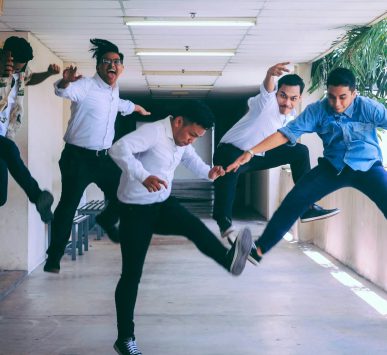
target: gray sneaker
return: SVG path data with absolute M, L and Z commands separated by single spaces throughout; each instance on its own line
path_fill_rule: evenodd
M 301 222 L 303 223 L 310 222 L 316 220 L 328 218 L 337 214 L 341 211 L 337 208 L 333 209 L 325 209 L 320 206 L 316 204 L 313 204 L 312 208 L 311 208 L 304 213 L 300 218 Z
M 252 237 L 251 232 L 249 228 L 244 228 L 239 232 L 235 241 L 230 249 L 226 255 L 226 263 L 230 272 L 231 273 L 236 276 L 241 274 L 245 267 L 247 259 L 251 250 L 252 243 Z

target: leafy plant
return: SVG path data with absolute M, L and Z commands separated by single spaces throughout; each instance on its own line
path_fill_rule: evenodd
M 325 56 L 312 64 L 311 78 L 312 82 L 309 92 L 311 93 L 326 82 L 327 76 L 329 72 L 339 66 L 349 68 L 353 71 L 357 79 L 357 89 L 360 94 L 374 99 L 382 103 L 387 107 L 387 18 L 371 26 L 351 27 L 343 37 L 333 43 L 333 50 Z

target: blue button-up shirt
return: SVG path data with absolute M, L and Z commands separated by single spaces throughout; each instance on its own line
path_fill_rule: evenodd
M 339 172 L 347 165 L 354 170 L 367 171 L 376 161 L 382 161 L 382 153 L 378 141 L 376 127 L 387 129 L 387 110 L 383 105 L 366 97 L 357 96 L 349 107 L 342 113 L 337 113 L 330 107 L 327 99 L 308 105 L 304 111 L 294 120 L 288 123 L 286 127 L 280 128 L 278 131 L 285 135 L 289 140 L 290 144 L 294 145 L 299 137 L 304 133 L 317 133 L 323 142 L 324 150 L 323 155 Z

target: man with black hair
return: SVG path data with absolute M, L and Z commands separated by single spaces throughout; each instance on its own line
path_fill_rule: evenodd
M 254 154 L 266 151 L 287 143 L 291 145 L 296 144 L 296 140 L 304 133 L 317 133 L 323 142 L 323 158 L 319 158 L 318 165 L 300 179 L 285 198 L 271 219 L 260 238 L 255 243 L 257 254 L 260 258 L 281 240 L 297 219 L 310 205 L 332 192 L 345 187 L 352 187 L 362 192 L 372 200 L 387 219 L 387 173 L 382 164 L 382 153 L 378 141 L 376 129 L 379 127 L 387 130 L 387 110 L 383 105 L 369 98 L 356 95 L 356 80 L 354 74 L 347 68 L 336 68 L 327 76 L 327 97 L 308 106 L 298 117 L 251 149 Z M 235 171 L 251 160 L 251 154 L 246 152 L 227 167 L 227 171 Z
M 310 169 L 309 151 L 305 145 L 297 143 L 293 146 L 284 145 L 266 152 L 257 154 L 248 149 L 257 144 L 293 119 L 296 113 L 295 108 L 299 102 L 305 85 L 302 79 L 297 74 L 288 74 L 279 79 L 277 89 L 273 77 L 278 77 L 289 71 L 286 67 L 290 62 L 282 62 L 269 68 L 258 95 L 248 100 L 249 111 L 224 135 L 215 151 L 213 159 L 215 164 L 226 167 L 246 150 L 252 157 L 249 163 L 236 171 L 219 178 L 215 182 L 215 195 L 213 217 L 217 222 L 222 236 L 232 242 L 235 237 L 235 230 L 232 224 L 232 212 L 238 178 L 241 173 L 268 169 L 286 164 L 290 164 L 293 180 L 296 184 Z M 301 222 L 307 222 L 331 216 L 338 213 L 338 209 L 325 210 L 314 203 L 301 217 Z M 248 260 L 256 265 L 255 255 L 253 251 Z
M 193 101 L 183 106 L 174 117 L 170 116 L 162 120 L 144 125 L 116 142 L 108 152 L 122 170 L 118 194 L 120 202 L 120 237 L 122 257 L 122 273 L 115 292 L 118 333 L 118 338 L 114 345 L 115 350 L 122 355 L 136 355 L 141 354 L 135 341 L 133 317 L 138 288 L 146 255 L 153 233 L 179 235 L 185 236 L 194 243 L 201 252 L 210 257 L 233 275 L 238 275 L 243 271 L 252 243 L 251 232 L 246 228 L 241 231 L 229 252 L 217 238 L 200 220 L 185 209 L 175 198 L 170 196 L 174 171 L 180 162 L 199 177 L 214 180 L 225 173 L 220 165 L 211 168 L 202 161 L 195 151 L 191 144 L 213 126 L 214 116 L 207 106 L 199 102 Z
M 121 172 L 108 155 L 108 150 L 111 146 L 114 136 L 114 126 L 118 111 L 124 116 L 136 112 L 142 115 L 151 114 L 142 107 L 128 100 L 119 99 L 119 89 L 117 81 L 123 70 L 123 55 L 115 44 L 101 39 L 91 39 L 93 58 L 96 58 L 96 74 L 92 77 L 83 77 L 77 74 L 77 67 L 71 66 L 63 70 L 63 78 L 55 82 L 55 92 L 57 96 L 71 100 L 71 117 L 64 137 L 65 145 L 59 163 L 62 179 L 62 190 L 60 200 L 54 214 L 52 225 L 51 242 L 47 252 L 48 256 L 44 268 L 45 272 L 60 273 L 60 260 L 63 255 L 70 235 L 73 219 L 82 196 L 88 184 L 95 183 L 103 191 L 108 202 L 106 208 L 96 218 L 97 223 L 104 229 L 113 242 L 119 242 L 116 224 L 118 220 L 118 203 L 116 194 Z
M 25 86 L 39 84 L 49 77 L 60 72 L 59 66 L 55 64 L 50 64 L 46 72 L 36 73 L 31 73 L 27 66 L 28 62 L 33 59 L 33 51 L 31 46 L 24 38 L 13 36 L 6 39 L 1 53 L 2 73 L 0 80 L 0 94 L 1 98 L 0 105 L 0 206 L 4 205 L 7 199 L 8 181 L 8 171 L 25 192 L 31 202 L 35 204 L 41 218 L 44 223 L 48 223 L 52 218 L 51 206 L 53 202 L 53 197 L 50 192 L 41 190 L 37 182 L 31 175 L 20 156 L 20 152 L 13 140 L 17 129 L 21 126 L 23 114 L 23 103 Z

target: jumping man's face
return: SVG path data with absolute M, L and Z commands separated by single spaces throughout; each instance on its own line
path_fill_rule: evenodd
M 191 144 L 195 142 L 197 138 L 202 137 L 207 131 L 201 126 L 195 123 L 189 123 L 184 126 L 184 121 L 182 117 L 178 115 L 172 122 L 172 128 L 174 140 L 176 145 L 181 146 L 185 146 Z
M 293 110 L 300 100 L 301 96 L 300 89 L 299 85 L 295 86 L 281 85 L 276 94 L 276 96 L 279 108 L 280 113 L 285 115 L 289 114 Z
M 352 103 L 356 96 L 356 90 L 351 91 L 351 89 L 347 86 L 334 86 L 330 85 L 327 89 L 327 95 L 329 104 L 336 113 L 343 113 Z
M 18 73 L 25 67 L 26 63 L 22 63 L 14 62 L 13 67 L 13 71 L 14 73 Z
M 124 68 L 118 53 L 110 52 L 104 54 L 100 61 L 100 62 L 97 66 L 97 72 L 104 82 L 111 86 L 115 85 L 118 78 L 122 72 Z

